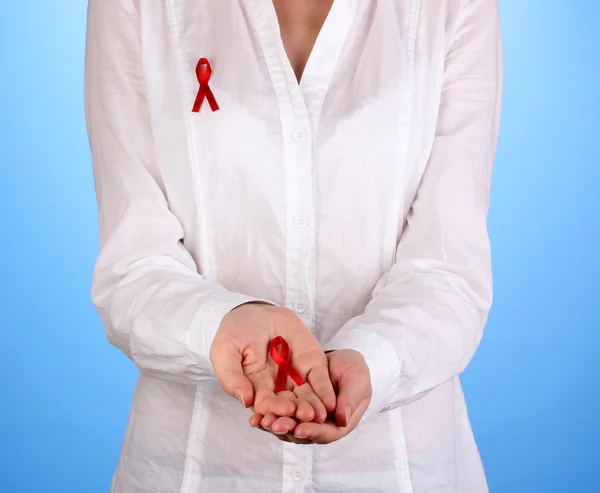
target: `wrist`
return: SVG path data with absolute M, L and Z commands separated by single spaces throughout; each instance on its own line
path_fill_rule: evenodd
M 234 307 L 225 314 L 222 320 L 228 320 L 233 318 L 242 317 L 247 317 L 252 316 L 257 313 L 261 313 L 267 308 L 272 308 L 276 305 L 267 301 L 257 300 L 249 300 L 238 305 Z
M 325 346 L 328 350 L 353 350 L 361 354 L 369 371 L 372 393 L 370 403 L 361 420 L 362 421 L 380 412 L 397 392 L 401 373 L 401 366 L 393 346 L 385 339 L 373 332 L 362 329 L 354 329 L 346 332 L 336 334 Z

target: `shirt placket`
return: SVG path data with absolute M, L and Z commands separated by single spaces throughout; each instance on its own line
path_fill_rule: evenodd
M 283 136 L 286 188 L 286 305 L 294 311 L 309 329 L 313 332 L 314 294 L 314 258 L 311 254 L 315 223 L 314 197 L 312 167 L 312 153 L 313 131 L 305 105 L 298 87 L 288 81 L 289 98 L 280 99 L 280 114 Z M 312 447 L 301 447 L 292 443 L 283 443 L 284 455 L 283 485 L 282 493 L 302 493 L 310 477 L 312 458 Z
M 278 93 L 284 157 L 286 196 L 286 276 L 285 297 L 286 305 L 293 310 L 309 329 L 313 332 L 314 294 L 314 258 L 311 254 L 314 237 L 315 219 L 313 177 L 313 147 L 314 133 L 301 92 L 295 80 L 289 80 L 289 74 L 284 72 L 285 77 L 281 82 L 286 86 L 275 89 L 285 91 L 285 95 Z M 292 443 L 283 443 L 283 482 L 282 493 L 302 493 L 310 478 L 312 459 L 312 447 L 300 447 Z
M 314 246 L 316 221 L 314 175 L 314 151 L 315 131 L 321 106 L 331 80 L 335 65 L 352 20 L 353 2 L 335 2 L 305 69 L 301 85 L 297 82 L 280 37 L 276 15 L 272 3 L 259 0 L 246 0 L 251 12 L 278 102 L 282 136 L 286 194 L 286 273 L 285 302 L 287 307 L 292 308 L 310 330 L 314 332 L 315 265 Z M 283 442 L 283 480 L 282 493 L 301 493 L 311 481 L 313 447 Z
M 313 304 L 309 300 L 314 298 L 309 291 L 314 284 L 308 282 L 306 273 L 315 270 L 310 264 L 311 243 L 313 239 L 314 217 L 314 201 L 312 171 L 312 148 L 313 132 L 302 94 L 289 64 L 279 36 L 277 19 L 271 3 L 258 0 L 247 0 L 278 102 L 279 118 L 281 125 L 286 194 L 286 258 L 285 262 L 286 268 L 285 305 L 294 310 L 312 332 L 312 316 Z M 312 450 L 310 446 L 302 447 L 292 443 L 282 442 L 283 456 L 282 485 L 282 493 L 302 493 L 310 478 L 312 458 Z

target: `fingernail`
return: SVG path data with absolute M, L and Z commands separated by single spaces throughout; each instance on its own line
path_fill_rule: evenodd
M 305 435 L 294 435 L 296 438 L 301 439 L 306 439 L 309 437 Z
M 234 393 L 235 397 L 246 407 L 246 405 L 242 392 L 238 390 L 237 389 Z
M 347 406 L 346 411 L 347 424 L 351 423 L 350 422 L 351 417 L 352 413 L 352 410 L 350 406 Z

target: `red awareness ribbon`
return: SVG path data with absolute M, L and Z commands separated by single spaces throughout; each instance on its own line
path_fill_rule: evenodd
M 199 84 L 199 88 L 192 112 L 199 112 L 202 104 L 205 98 L 207 99 L 213 112 L 219 110 L 219 107 L 213 94 L 208 84 L 212 73 L 211 66 L 206 58 L 200 58 L 196 67 L 196 74 Z
M 290 349 L 288 344 L 280 335 L 271 340 L 270 345 L 270 353 L 271 357 L 279 367 L 275 384 L 275 392 L 286 390 L 287 375 L 288 377 L 289 375 L 298 386 L 303 385 L 305 382 L 298 372 L 293 368 L 289 362 L 290 354 Z

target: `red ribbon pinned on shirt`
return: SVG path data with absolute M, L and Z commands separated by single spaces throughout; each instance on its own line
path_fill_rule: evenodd
M 192 111 L 198 113 L 205 98 L 207 99 L 213 112 L 218 110 L 219 107 L 213 94 L 208 84 L 212 73 L 211 66 L 206 58 L 201 58 L 198 62 L 196 68 L 196 75 L 200 86 L 197 95 Z
M 299 386 L 305 383 L 304 379 L 300 375 L 289 363 L 290 351 L 289 345 L 287 343 L 280 335 L 271 340 L 270 345 L 270 353 L 271 357 L 279 367 L 275 384 L 275 392 L 284 391 L 286 387 L 287 376 L 290 376 L 295 383 Z

